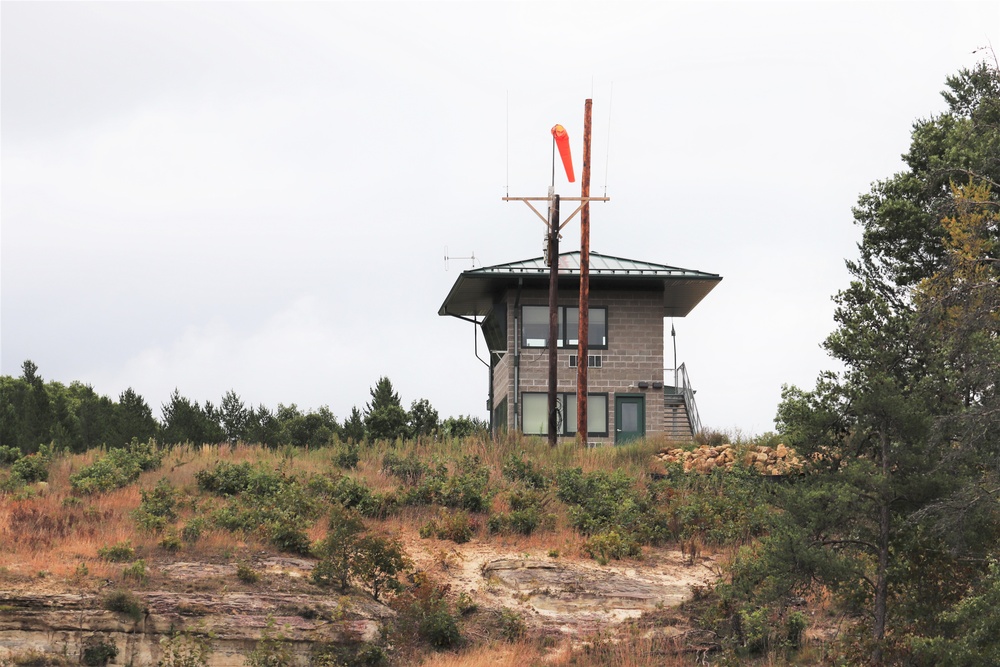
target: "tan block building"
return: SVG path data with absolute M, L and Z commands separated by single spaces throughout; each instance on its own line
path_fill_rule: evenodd
M 588 349 L 588 443 L 620 443 L 657 433 L 679 440 L 688 439 L 701 428 L 694 397 L 683 363 L 676 368 L 664 368 L 664 317 L 686 317 L 721 279 L 720 275 L 591 253 L 590 258 L 590 295 Z M 526 434 L 546 435 L 549 423 L 548 396 L 549 268 L 542 257 L 524 261 L 468 270 L 460 275 L 438 313 L 470 321 L 481 327 L 489 350 L 491 427 L 494 433 L 515 428 Z M 579 290 L 579 252 L 559 254 L 557 382 L 557 426 L 559 438 L 575 438 L 578 428 L 576 422 Z

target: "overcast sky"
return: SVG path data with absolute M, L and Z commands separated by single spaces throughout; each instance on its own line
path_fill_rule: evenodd
M 231 388 L 249 404 L 329 406 L 340 419 L 369 400 L 368 388 L 389 375 L 405 404 L 424 397 L 443 415 L 487 416 L 487 370 L 473 355 L 473 325 L 436 312 L 468 259 L 443 259 L 475 254 L 477 267 L 540 256 L 543 226 L 523 204 L 502 202 L 503 195 L 544 195 L 551 175 L 551 125 L 564 124 L 580 160 L 584 99 L 594 98 L 592 193 L 613 199 L 591 207 L 593 251 L 721 274 L 725 280 L 686 318 L 675 321 L 679 360 L 687 364 L 705 426 L 748 434 L 770 431 L 783 382 L 811 388 L 819 371 L 834 367 L 819 345 L 833 327 L 831 296 L 850 279 L 844 267 L 860 239 L 850 209 L 871 183 L 899 171 L 913 121 L 942 111 L 945 78 L 984 57 L 972 51 L 1000 38 L 1000 2 L 658 3 L 24 3 L 0 4 L 0 148 L 2 152 L 0 373 L 17 376 L 29 357 L 46 380 L 81 381 L 114 398 L 131 385 L 157 413 L 175 387 L 192 400 L 217 402 Z M 579 226 L 571 222 L 564 232 L 562 251 L 579 249 Z M 558 193 L 580 194 L 561 178 Z

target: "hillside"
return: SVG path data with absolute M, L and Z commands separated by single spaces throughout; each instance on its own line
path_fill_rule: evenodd
M 699 654 L 740 648 L 720 632 L 718 603 L 711 591 L 735 548 L 751 542 L 766 526 L 768 479 L 742 467 L 708 476 L 685 472 L 654 457 L 664 446 L 653 441 L 622 448 L 550 448 L 530 438 L 496 442 L 474 439 L 270 449 L 247 445 L 157 447 L 153 442 L 108 451 L 24 457 L 2 469 L 0 577 L 0 653 L 9 664 L 317 664 L 475 664 L 483 662 L 566 664 L 642 664 L 652 654 L 660 664 L 693 664 Z M 24 481 L 28 469 L 46 480 Z

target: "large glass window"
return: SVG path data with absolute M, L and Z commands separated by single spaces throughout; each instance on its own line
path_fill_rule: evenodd
M 522 306 L 522 338 L 524 347 L 534 347 L 543 348 L 548 346 L 549 318 L 548 306 Z M 579 311 L 577 307 L 559 306 L 558 311 L 558 346 L 562 348 L 578 346 Z M 608 344 L 607 315 L 607 307 L 590 308 L 588 346 L 594 349 L 606 349 Z
M 548 393 L 522 393 L 522 430 L 524 434 L 544 435 L 548 434 Z M 608 394 L 588 394 L 588 436 L 608 436 Z M 577 430 L 577 410 L 575 393 L 561 393 L 556 396 L 560 414 L 559 435 L 575 435 Z
M 522 401 L 522 433 L 527 434 L 546 435 L 548 432 L 548 398 L 547 394 L 535 393 L 522 393 L 521 397 Z

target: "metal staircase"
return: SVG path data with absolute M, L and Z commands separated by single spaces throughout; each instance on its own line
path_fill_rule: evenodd
M 664 386 L 664 431 L 668 439 L 675 441 L 691 441 L 697 433 L 701 432 L 701 424 L 694 396 L 695 392 L 692 388 L 685 365 L 681 364 L 674 372 L 674 386 Z

